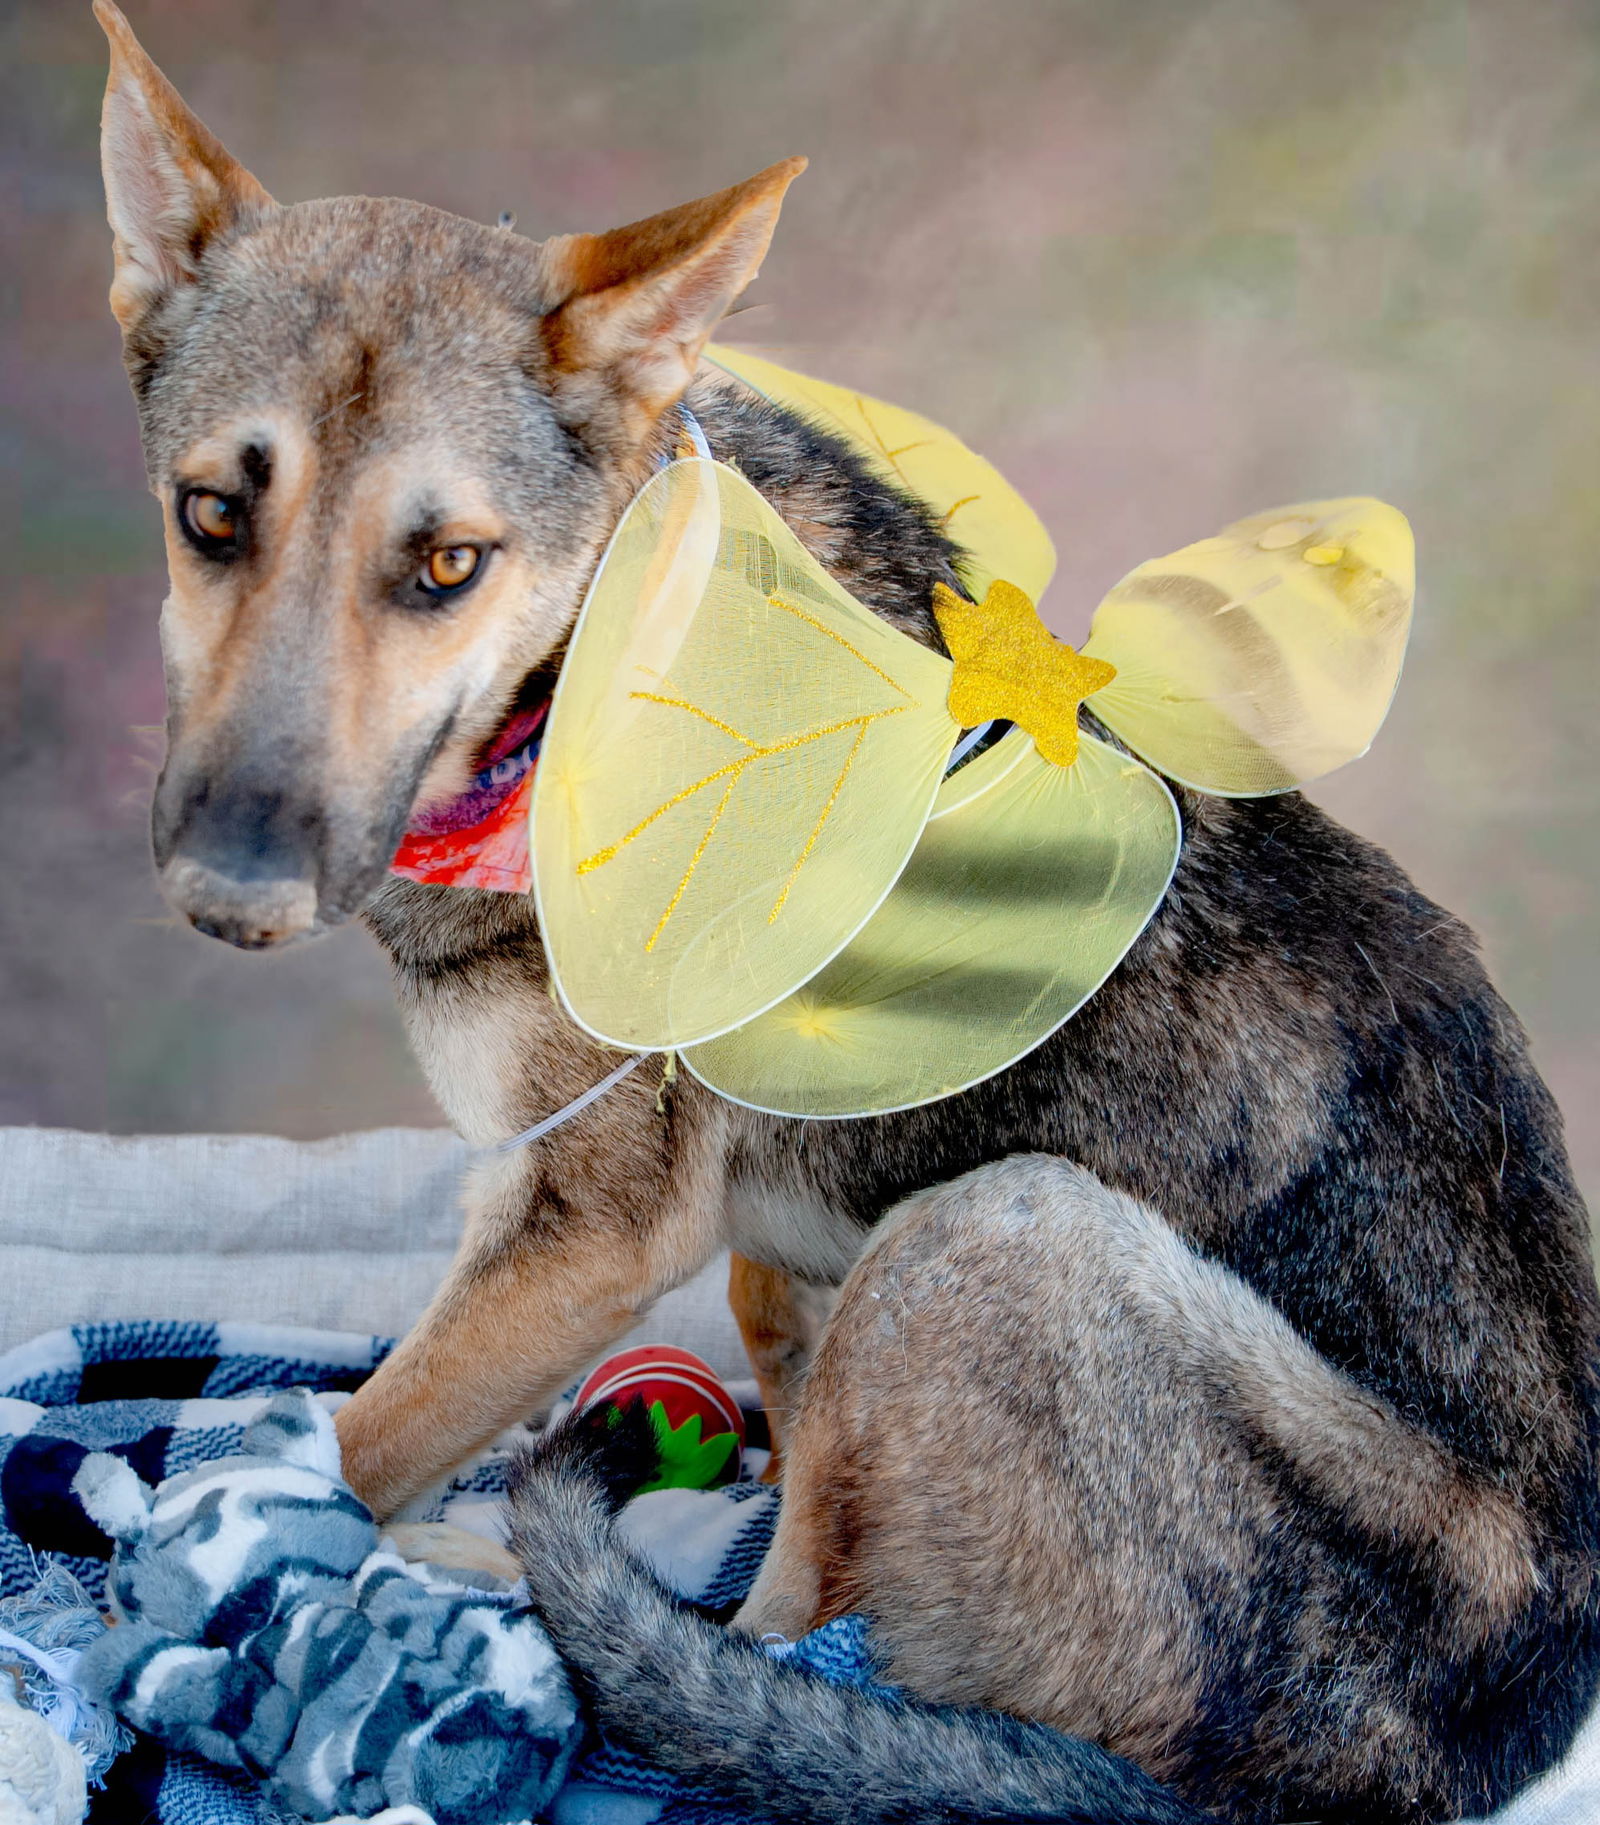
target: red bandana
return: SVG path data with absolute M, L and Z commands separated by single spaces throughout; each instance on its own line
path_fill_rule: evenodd
M 526 894 L 533 884 L 529 840 L 529 807 L 547 702 L 513 716 L 496 739 L 468 790 L 447 804 L 416 815 L 391 862 L 391 872 L 419 883 Z

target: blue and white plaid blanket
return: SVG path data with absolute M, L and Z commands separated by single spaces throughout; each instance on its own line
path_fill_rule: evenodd
M 84 1326 L 53 1332 L 0 1357 L 0 1598 L 19 1595 L 37 1582 L 43 1552 L 65 1564 L 98 1602 L 112 1545 L 71 1492 L 73 1478 L 88 1453 L 105 1450 L 125 1459 L 149 1485 L 237 1448 L 244 1428 L 276 1391 L 304 1385 L 336 1405 L 372 1371 L 391 1346 L 385 1339 L 280 1327 L 143 1321 Z M 637 1499 L 624 1514 L 625 1531 L 671 1586 L 690 1601 L 720 1608 L 738 1602 L 754 1578 L 777 1521 L 777 1490 L 748 1482 L 711 1492 L 667 1491 Z M 283 1817 L 242 1781 L 143 1736 L 116 1761 L 90 1806 L 90 1825 L 285 1825 Z M 561 1825 L 759 1825 L 598 1739 L 587 1746 L 551 1814 Z M 428 1517 L 484 1529 L 504 1482 L 505 1459 L 490 1453 L 454 1484 Z M 829 1677 L 855 1684 L 870 1680 L 870 1665 L 860 1628 L 848 1620 L 820 1631 L 796 1646 L 795 1655 Z

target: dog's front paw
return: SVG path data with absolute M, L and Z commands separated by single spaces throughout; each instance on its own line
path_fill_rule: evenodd
M 523 1575 L 520 1563 L 499 1543 L 448 1522 L 397 1523 L 383 1530 L 383 1541 L 406 1562 L 426 1564 L 445 1570 L 488 1575 L 511 1584 Z

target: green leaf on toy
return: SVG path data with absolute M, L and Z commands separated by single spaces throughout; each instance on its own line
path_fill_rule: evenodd
M 739 1440 L 733 1431 L 720 1432 L 702 1440 L 702 1417 L 695 1412 L 678 1428 L 673 1427 L 661 1400 L 651 1403 L 648 1411 L 657 1439 L 662 1464 L 656 1478 L 641 1486 L 640 1493 L 672 1488 L 705 1489 L 714 1486 L 722 1477 Z

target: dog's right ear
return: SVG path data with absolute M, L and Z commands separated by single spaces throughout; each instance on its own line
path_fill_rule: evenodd
M 785 192 L 807 163 L 791 157 L 720 193 L 603 234 L 578 234 L 545 241 L 539 251 L 553 302 L 542 327 L 555 397 L 572 423 L 603 436 L 609 431 L 634 444 L 686 389 L 704 344 L 745 286 L 754 278 L 771 239 Z
M 274 207 L 271 197 L 193 114 L 143 50 L 121 12 L 110 0 L 94 0 L 94 12 L 111 44 L 111 64 L 102 117 L 102 162 L 109 219 L 114 238 L 115 271 L 110 296 L 111 310 L 126 334 L 131 331 L 154 303 L 193 280 L 205 244 L 247 216 Z

